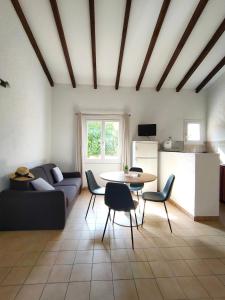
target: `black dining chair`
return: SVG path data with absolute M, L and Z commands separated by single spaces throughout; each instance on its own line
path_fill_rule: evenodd
M 159 202 L 160 202 L 164 203 L 165 210 L 167 215 L 167 218 L 171 233 L 172 233 L 172 229 L 167 209 L 166 204 L 165 202 L 168 200 L 171 194 L 173 185 L 175 179 L 175 175 L 171 174 L 173 175 L 170 175 L 162 192 L 144 192 L 142 195 L 142 197 L 144 201 L 144 206 L 142 220 L 142 224 L 143 226 L 145 210 L 146 201 Z
M 109 208 L 104 230 L 102 238 L 102 242 L 103 241 L 108 222 L 110 215 L 111 210 L 114 210 L 113 223 L 115 218 L 115 213 L 116 211 L 120 211 L 129 212 L 130 218 L 131 237 L 132 243 L 132 248 L 134 248 L 133 233 L 131 210 L 134 210 L 136 224 L 137 230 L 138 228 L 137 217 L 135 211 L 138 205 L 138 202 L 132 199 L 132 196 L 130 191 L 127 185 L 126 184 L 109 182 L 106 184 L 105 199 L 105 203 L 108 207 Z
M 91 170 L 89 170 L 85 172 L 88 186 L 89 192 L 91 193 L 91 197 L 89 203 L 86 214 L 85 219 L 87 218 L 88 213 L 91 203 L 93 197 L 94 195 L 93 205 L 92 203 L 92 208 L 94 207 L 96 196 L 100 195 L 103 196 L 105 195 L 105 188 L 98 185 L 93 174 Z
M 131 183 L 129 187 L 130 189 L 130 191 L 135 192 L 136 192 L 137 198 L 139 203 L 139 196 L 138 192 L 141 191 L 142 191 L 142 190 L 144 186 L 145 185 L 141 183 L 135 184 L 136 183 Z M 131 167 L 129 170 L 129 171 L 134 172 L 136 172 L 143 173 L 143 169 L 138 167 Z

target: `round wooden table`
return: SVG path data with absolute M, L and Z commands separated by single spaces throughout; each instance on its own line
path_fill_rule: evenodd
M 152 181 L 156 180 L 156 176 L 153 175 L 148 173 L 134 172 L 130 172 L 127 174 L 126 174 L 122 171 L 116 171 L 114 172 L 107 172 L 100 174 L 100 178 L 104 179 L 103 180 L 121 183 L 136 184 L 140 184 L 148 182 L 152 182 Z
M 154 181 L 157 177 L 154 175 L 148 173 L 134 172 L 130 172 L 126 174 L 122 171 L 115 171 L 113 172 L 108 172 L 102 173 L 100 174 L 100 178 L 107 181 L 120 183 L 129 184 L 140 184 Z M 129 222 L 129 216 L 126 212 L 122 212 L 123 215 L 119 222 L 114 222 L 115 224 L 126 227 L 130 227 Z M 140 208 L 139 210 L 139 214 L 137 214 L 138 224 L 139 225 L 143 224 L 142 223 L 140 212 Z M 125 215 L 126 219 L 123 219 Z M 137 227 L 133 225 L 132 227 Z M 133 219 L 133 223 L 134 225 L 134 221 Z

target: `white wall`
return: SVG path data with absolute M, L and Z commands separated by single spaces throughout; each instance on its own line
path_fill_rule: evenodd
M 207 116 L 207 138 L 209 146 L 211 150 L 220 154 L 220 161 L 225 164 L 225 74 L 219 78 L 207 91 L 208 92 L 207 97 L 208 101 Z
M 159 187 L 161 191 L 163 189 L 170 174 L 175 174 L 175 179 L 172 191 L 171 198 L 176 203 L 191 215 L 195 217 L 195 192 L 196 188 L 195 183 L 195 159 L 196 153 L 189 153 L 167 152 L 159 152 Z
M 219 216 L 219 158 L 217 154 L 207 153 L 202 154 L 198 153 L 194 156 L 196 157 L 195 166 L 195 216 Z
M 177 140 L 183 140 L 183 119 L 201 119 L 205 121 L 206 110 L 204 93 L 197 94 L 193 92 L 185 90 L 179 93 L 169 89 L 164 89 L 160 92 L 147 88 L 143 88 L 137 93 L 134 88 L 121 88 L 115 91 L 114 87 L 100 87 L 96 90 L 89 86 L 79 86 L 75 90 L 71 86 L 63 85 L 57 85 L 53 91 L 52 116 L 52 160 L 61 166 L 64 170 L 73 170 L 75 167 L 74 157 L 75 135 L 75 112 L 83 111 L 96 112 L 127 112 L 131 113 L 130 125 L 131 139 L 137 139 L 137 123 L 157 123 L 157 140 L 162 141 L 170 136 Z
M 0 190 L 8 186 L 8 174 L 13 171 L 20 165 L 26 165 L 31 166 L 44 161 L 48 161 L 50 156 L 51 130 L 51 89 L 47 80 L 18 18 L 10 1 L 6 0 L 0 0 L 0 67 L 0 78 L 9 81 L 11 88 L 6 88 L 0 87 L 0 139 L 1 143 L 0 150 Z
M 219 160 L 217 154 L 207 153 L 190 153 L 168 152 L 160 152 L 159 159 L 159 172 L 160 176 L 159 181 L 160 190 L 162 190 L 170 174 L 175 174 L 175 179 L 171 197 L 171 199 L 175 202 L 193 217 L 213 217 L 219 215 Z

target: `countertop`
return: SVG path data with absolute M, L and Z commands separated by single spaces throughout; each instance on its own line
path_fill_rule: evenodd
M 189 151 L 181 150 L 183 151 L 177 150 L 159 150 L 159 152 L 172 153 L 181 153 L 196 154 L 215 154 L 217 153 L 209 152 L 198 152 L 196 151 L 197 152 L 192 151 L 194 152 Z

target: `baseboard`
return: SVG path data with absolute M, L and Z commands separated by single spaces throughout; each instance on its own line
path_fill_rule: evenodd
M 169 203 L 174 206 L 181 211 L 186 215 L 192 219 L 193 220 L 197 222 L 212 221 L 217 221 L 219 220 L 219 216 L 194 216 L 192 215 L 188 212 L 182 207 L 173 200 L 171 199 L 170 198 Z
M 168 200 L 170 204 L 174 206 L 181 211 L 186 215 L 192 219 L 193 220 L 194 220 L 194 216 L 192 215 L 177 203 L 173 200 L 171 199 Z
M 219 216 L 195 216 L 194 219 L 194 221 L 200 222 L 209 221 L 217 221 L 219 220 Z

